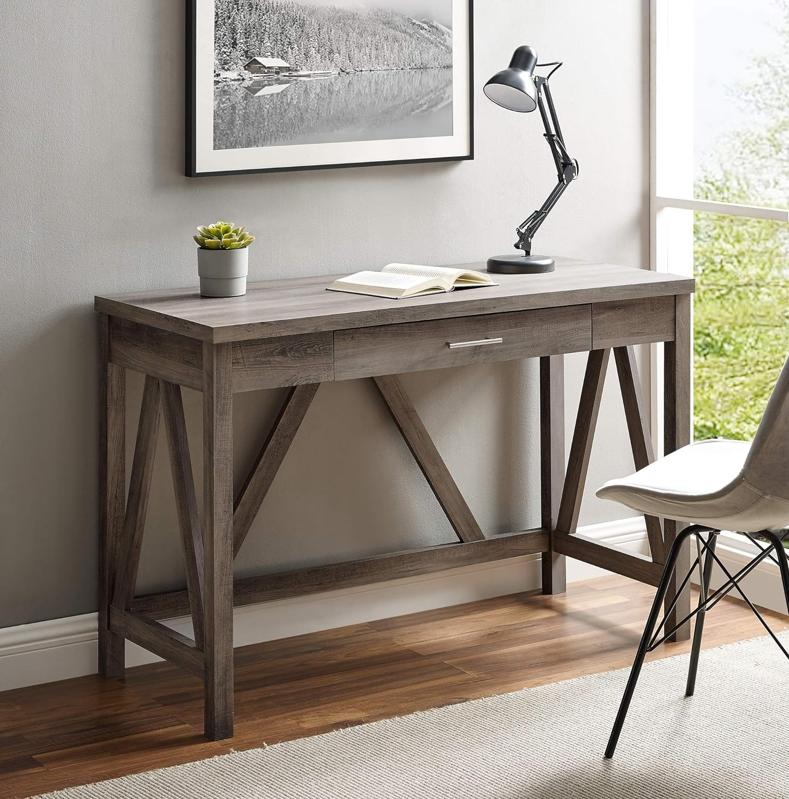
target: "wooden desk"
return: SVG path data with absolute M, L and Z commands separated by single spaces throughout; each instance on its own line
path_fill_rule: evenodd
M 331 278 L 321 277 L 253 284 L 245 298 L 201 299 L 193 289 L 117 297 L 96 297 L 101 339 L 100 674 L 120 678 L 124 671 L 124 641 L 128 639 L 202 677 L 205 682 L 205 732 L 212 739 L 230 737 L 233 730 L 233 606 L 444 570 L 470 564 L 541 552 L 544 593 L 564 592 L 566 555 L 656 585 L 666 547 L 676 534 L 676 523 L 647 519 L 652 559 L 626 554 L 575 535 L 608 359 L 614 351 L 635 462 L 640 468 L 653 458 L 646 411 L 640 394 L 632 345 L 664 341 L 665 451 L 672 451 L 690 440 L 690 297 L 694 281 L 676 276 L 595 263 L 560 261 L 552 275 L 499 276 L 500 286 L 397 301 L 324 291 Z M 233 581 L 232 563 L 321 382 L 372 378 L 458 536 L 459 543 Z M 485 537 L 395 374 L 420 370 L 532 357 L 540 357 L 541 471 L 541 528 Z M 187 590 L 144 596 L 134 595 L 159 419 L 164 418 L 187 569 Z M 233 496 L 232 393 L 288 386 L 289 390 L 281 410 L 239 495 Z M 181 385 L 203 391 L 204 449 L 204 490 L 202 514 L 198 512 L 181 396 Z M 565 476 L 563 355 L 581 351 L 590 352 Z M 125 369 L 145 373 L 146 379 L 127 496 L 125 453 Z M 194 641 L 171 630 L 157 620 L 192 614 Z M 683 596 L 673 614 L 680 619 L 689 609 L 689 597 Z

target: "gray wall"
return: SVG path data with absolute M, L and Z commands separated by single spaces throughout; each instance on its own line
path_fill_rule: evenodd
M 253 279 L 372 269 L 394 260 L 442 264 L 474 260 L 510 248 L 513 227 L 541 201 L 555 180 L 537 116 L 512 115 L 483 100 L 482 80 L 502 66 L 516 44 L 532 43 L 544 57 L 566 61 L 553 85 L 570 149 L 581 160 L 581 176 L 539 235 L 540 251 L 643 265 L 647 254 L 647 4 L 621 0 L 478 0 L 476 11 L 477 158 L 472 162 L 190 180 L 182 177 L 184 54 L 183 0 L 5 0 L 0 31 L 0 192 L 0 627 L 94 610 L 96 551 L 96 417 L 94 295 L 195 284 L 195 259 L 191 227 L 224 216 L 247 224 L 259 236 L 250 259 Z M 447 524 L 368 383 L 324 385 L 238 562 L 241 572 L 357 555 L 452 538 Z M 502 531 L 536 523 L 535 364 L 524 363 L 410 375 L 406 385 L 485 530 Z M 160 456 L 141 577 L 142 590 L 180 584 L 181 571 L 166 463 Z M 592 484 L 631 468 L 620 410 L 611 382 L 601 428 L 607 444 L 593 455 Z M 271 392 L 239 397 L 236 436 L 239 468 L 248 463 L 281 395 Z M 591 499 L 581 523 L 599 522 L 627 514 Z M 583 361 L 572 357 L 568 377 L 568 412 L 574 413 Z M 199 447 L 199 396 L 186 396 L 194 448 Z M 139 402 L 139 380 L 130 380 L 132 400 Z

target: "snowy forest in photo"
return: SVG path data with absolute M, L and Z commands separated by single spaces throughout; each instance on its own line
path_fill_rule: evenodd
M 430 17 L 414 18 L 397 10 L 376 4 L 358 3 L 351 7 L 311 4 L 294 0 L 215 0 L 215 66 L 217 71 L 239 71 L 251 57 L 270 56 L 282 59 L 297 70 L 336 70 L 345 73 L 370 70 L 419 69 L 451 68 L 452 64 L 452 30 Z M 441 0 L 430 0 L 434 3 L 446 4 Z
M 453 0 L 214 0 L 214 148 L 220 150 L 297 145 L 318 145 L 341 142 L 383 141 L 451 136 L 453 132 Z M 247 69 L 249 61 L 256 58 L 277 60 L 254 71 Z

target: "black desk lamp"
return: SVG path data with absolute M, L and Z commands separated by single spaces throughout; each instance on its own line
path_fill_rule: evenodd
M 548 143 L 557 169 L 558 183 L 540 208 L 529 216 L 517 229 L 517 241 L 514 246 L 523 251 L 522 255 L 516 254 L 494 257 L 488 260 L 488 272 L 514 274 L 527 274 L 549 272 L 554 270 L 554 259 L 547 257 L 531 255 L 532 238 L 567 187 L 579 174 L 578 162 L 570 157 L 566 148 L 556 113 L 548 81 L 552 74 L 561 66 L 561 62 L 537 63 L 537 52 L 529 46 L 521 46 L 516 49 L 508 68 L 494 75 L 484 87 L 484 93 L 492 101 L 502 107 L 516 112 L 527 113 L 539 109 Z M 546 77 L 532 74 L 538 66 L 553 66 Z

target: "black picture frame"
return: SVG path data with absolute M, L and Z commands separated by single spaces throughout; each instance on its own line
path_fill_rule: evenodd
M 467 0 L 468 18 L 467 56 L 468 70 L 468 119 L 467 124 L 468 152 L 458 155 L 371 160 L 360 162 L 350 162 L 252 168 L 201 170 L 198 166 L 198 101 L 197 97 L 198 75 L 198 0 L 185 0 L 186 10 L 186 75 L 185 98 L 186 125 L 185 148 L 185 175 L 191 178 L 288 172 L 408 164 L 454 162 L 473 160 L 475 155 L 474 74 L 474 31 L 473 0 Z

